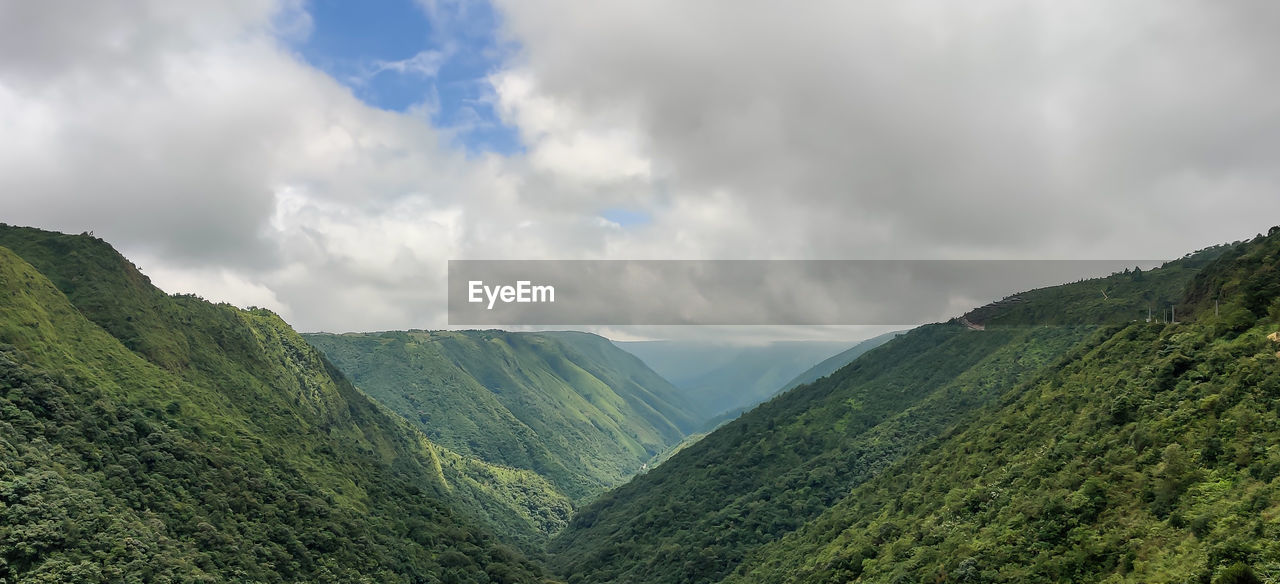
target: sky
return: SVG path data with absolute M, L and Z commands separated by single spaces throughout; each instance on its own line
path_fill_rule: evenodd
M 619 2 L 540 0 L 355 2 L 284 0 L 125 0 L 102 2 L 0 0 L 0 221 L 76 233 L 89 230 L 115 245 L 166 291 L 274 309 L 301 331 L 359 331 L 444 327 L 448 259 L 1170 259 L 1209 245 L 1249 238 L 1280 222 L 1280 78 L 1273 71 L 1280 50 L 1280 5 L 1271 2 L 1137 1 L 816 1 L 800 3 L 732 0 Z M 722 337 L 861 338 L 877 331 L 818 327 L 677 330 L 634 327 L 599 331 L 618 337 L 710 335 Z

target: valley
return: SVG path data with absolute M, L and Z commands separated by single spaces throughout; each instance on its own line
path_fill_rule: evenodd
M 617 343 L 582 332 L 428 331 L 299 334 L 270 310 L 243 309 L 159 291 L 135 266 L 100 239 L 3 225 L 0 229 L 0 515 L 0 576 L 25 581 L 117 581 L 127 572 L 158 580 L 553 582 L 578 583 L 931 581 L 956 582 L 1248 581 L 1280 576 L 1276 432 L 1280 432 L 1280 346 L 1266 337 L 1280 328 L 1280 232 L 1196 252 L 1152 270 L 1132 271 L 1036 290 L 935 323 L 845 346 L 808 345 L 698 352 L 676 344 Z M 1162 305 L 1179 315 L 1176 323 L 1145 317 Z

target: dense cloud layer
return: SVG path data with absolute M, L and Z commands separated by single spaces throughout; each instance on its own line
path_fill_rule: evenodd
M 525 69 L 545 97 L 580 115 L 623 109 L 638 121 L 635 132 L 652 160 L 655 177 L 679 186 L 686 196 L 705 200 L 725 192 L 743 224 L 761 229 L 767 248 L 836 256 L 903 249 L 934 253 L 941 248 L 992 255 L 1028 247 L 1036 253 L 1161 253 L 1247 234 L 1265 226 L 1249 216 L 1276 215 L 1276 166 L 1269 161 L 1280 140 L 1273 57 L 1277 52 L 1277 7 L 1272 3 L 940 2 L 652 3 L 534 3 L 504 2 L 514 36 L 528 45 Z
M 1273 74 L 1280 9 L 1268 2 L 826 2 L 782 3 L 711 1 L 618 3 L 499 0 L 509 36 L 523 49 L 489 79 L 498 111 L 519 130 L 527 148 L 521 155 L 466 157 L 421 109 L 402 113 L 375 110 L 292 53 L 286 40 L 307 34 L 305 4 L 250 0 L 220 3 L 136 1 L 104 5 L 75 2 L 0 2 L 0 221 L 97 234 L 119 245 L 165 288 L 278 308 L 301 329 L 359 330 L 443 326 L 446 259 L 880 258 L 1162 258 L 1263 231 L 1280 217 L 1276 152 L 1280 152 L 1280 79 Z M 617 209 L 646 219 L 625 226 L 604 218 Z

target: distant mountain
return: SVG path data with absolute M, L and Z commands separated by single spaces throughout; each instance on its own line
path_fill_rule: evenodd
M 1280 327 L 1280 236 L 1279 228 L 1266 240 L 1207 250 L 1157 268 L 1030 291 L 948 322 L 919 327 L 870 351 L 833 373 L 783 393 L 688 446 L 652 470 L 584 506 L 549 546 L 553 565 L 570 583 L 873 582 L 1249 581 L 1251 565 L 1270 575 L 1280 563 L 1280 533 L 1269 517 L 1280 497 L 1275 444 L 1280 423 L 1280 344 L 1265 337 Z M 1147 307 L 1179 303 L 1180 323 L 1146 322 Z
M 695 428 L 695 420 L 680 392 L 638 359 L 597 335 L 572 332 L 521 333 L 492 330 L 484 331 L 408 331 L 353 334 L 308 334 L 303 337 L 320 349 L 361 388 L 407 419 L 434 441 L 459 452 L 494 463 L 537 472 L 577 501 L 625 481 L 655 455 L 672 447 Z
M 690 341 L 629 341 L 615 344 L 636 356 L 682 391 L 692 404 L 699 419 L 704 423 L 727 413 L 740 411 L 770 398 L 790 380 L 822 361 L 849 348 L 849 344 L 840 342 L 806 341 L 776 342 L 763 345 L 735 345 Z
M 536 553 L 544 538 L 567 520 L 571 504 L 534 473 L 496 467 L 465 458 L 440 447 L 364 395 L 278 317 L 268 311 L 211 304 L 190 295 L 167 296 L 105 242 L 87 235 L 74 236 L 0 225 L 0 581 L 15 582 L 495 582 L 542 582 L 541 569 L 504 540 Z
M 817 364 L 793 378 L 779 389 L 778 393 L 784 392 L 804 384 L 811 383 L 829 375 L 852 362 L 863 354 L 907 332 L 908 331 L 896 331 L 877 336 L 858 343 L 852 347 Z
M 898 331 L 877 336 L 858 343 L 852 347 L 827 359 L 796 376 L 771 394 L 778 394 L 815 381 L 832 373 L 851 362 L 863 354 L 905 333 L 907 331 Z M 736 418 L 757 405 L 762 399 L 721 413 L 702 424 L 703 432 L 699 437 L 723 424 Z M 667 460 L 674 452 L 663 456 L 661 460 Z M 691 442 L 687 437 L 684 446 Z

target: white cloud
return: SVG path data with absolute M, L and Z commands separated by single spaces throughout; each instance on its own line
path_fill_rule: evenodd
M 157 267 L 145 269 L 147 275 L 157 287 L 171 294 L 189 293 L 198 295 L 212 302 L 224 302 L 242 307 L 255 306 L 270 309 L 287 320 L 293 318 L 292 311 L 288 305 L 279 299 L 275 292 L 263 283 L 248 280 L 241 274 L 226 268 L 198 268 L 190 269 L 168 266 L 162 261 L 150 261 L 145 257 L 139 257 L 136 261 Z
M 93 230 L 139 260 L 162 284 L 214 298 L 280 307 L 300 329 L 356 330 L 442 326 L 446 259 L 557 258 L 1165 257 L 1265 230 L 1280 213 L 1274 152 L 1280 151 L 1280 109 L 1272 67 L 1279 10 L 1269 3 L 977 2 L 958 7 L 935 1 L 755 3 L 721 1 L 613 3 L 499 1 L 509 37 L 522 48 L 490 81 L 497 110 L 523 136 L 526 154 L 466 156 L 419 111 L 398 114 L 367 107 L 338 82 L 301 61 L 281 42 L 311 30 L 304 3 L 252 0 L 215 3 L 136 0 L 122 3 L 0 2 L 0 220 L 76 232 Z M 386 68 L 431 76 L 444 54 L 425 52 Z M 439 22 L 464 22 L 466 2 L 425 2 Z M 617 207 L 645 213 L 652 221 L 628 228 L 599 218 Z
M 555 98 L 539 93 L 536 82 L 528 72 L 508 70 L 492 77 L 499 112 L 507 123 L 518 128 L 528 151 L 529 161 L 535 169 L 589 185 L 597 186 L 636 179 L 646 181 L 650 178 L 650 162 L 643 148 L 640 131 L 635 120 L 618 115 L 624 112 L 601 112 L 589 118 L 581 115 L 567 104 L 558 102 Z
M 427 77 L 435 77 L 441 68 L 447 61 L 453 50 L 427 50 L 421 51 L 408 58 L 395 61 L 375 61 L 373 74 L 390 71 L 402 74 L 412 74 Z
M 635 129 L 655 176 L 686 200 L 728 193 L 720 207 L 742 215 L 730 227 L 711 225 L 736 250 L 745 231 L 766 235 L 768 248 L 828 257 L 899 255 L 1166 255 L 1266 228 L 1280 209 L 1275 168 L 1263 155 L 1280 147 L 1280 112 L 1275 105 L 1276 77 L 1269 74 L 1280 16 L 1274 3 L 970 2 L 962 7 L 929 0 L 887 3 L 826 1 L 799 4 L 659 1 L 623 5 L 555 0 L 536 3 L 500 0 L 510 32 L 525 48 L 518 71 L 537 84 L 539 98 L 584 120 L 601 113 L 638 120 Z M 1186 172 L 1202 177 L 1197 191 L 1174 198 L 1161 185 Z M 1183 212 L 1207 198 L 1219 201 L 1206 215 Z M 1147 223 L 1135 214 L 1161 218 Z

